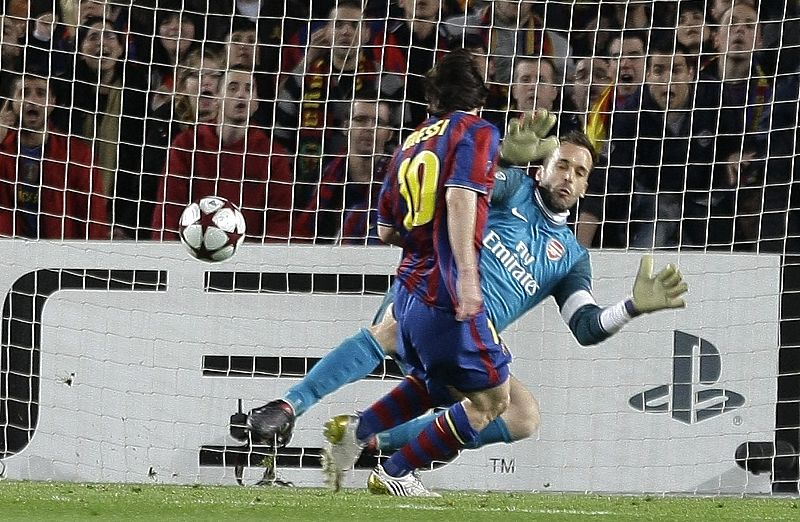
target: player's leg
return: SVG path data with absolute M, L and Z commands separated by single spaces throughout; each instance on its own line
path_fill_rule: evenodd
M 285 395 L 251 411 L 247 414 L 246 427 L 250 431 L 253 442 L 278 446 L 285 446 L 291 438 L 295 419 L 317 403 L 320 399 L 347 384 L 363 379 L 383 361 L 385 354 L 393 354 L 395 350 L 396 324 L 392 316 L 391 307 L 393 292 L 389 290 L 373 321 L 373 325 L 368 329 L 361 329 L 355 336 L 348 338 L 321 359 L 298 384 L 289 389 Z M 241 433 L 241 429 L 237 430 L 232 418 L 231 433 Z
M 414 471 L 428 466 L 435 461 L 446 462 L 452 460 L 458 452 L 477 438 L 480 430 L 484 428 L 503 412 L 509 401 L 509 382 L 507 378 L 501 385 L 488 389 L 468 392 L 465 400 L 456 403 L 422 429 L 420 434 L 397 451 L 388 459 L 374 469 L 368 480 L 368 488 L 371 493 L 401 496 L 435 496 L 424 487 Z
M 409 371 L 405 379 L 392 390 L 373 404 L 359 415 L 340 415 L 326 422 L 324 434 L 327 440 L 324 450 L 324 470 L 328 483 L 333 489 L 338 490 L 344 472 L 352 468 L 365 445 L 374 433 L 386 430 L 421 415 L 434 406 L 444 404 L 450 404 L 454 401 L 448 389 L 442 386 L 434 388 L 428 386 L 419 360 L 414 350 L 410 348 L 411 342 L 402 330 L 395 339 L 400 342 L 397 346 L 398 356 Z M 393 312 L 399 324 L 408 319 L 409 313 L 413 314 L 408 305 L 411 300 L 409 293 L 403 289 L 397 292 Z
M 419 435 L 401 448 L 373 471 L 368 482 L 369 491 L 397 495 L 425 495 L 427 491 L 412 471 L 428 466 L 433 461 L 446 461 L 454 457 L 458 451 L 475 440 L 483 429 L 506 410 L 510 401 L 509 365 L 511 358 L 492 327 L 485 310 L 465 322 L 456 321 L 452 315 L 428 306 L 412 297 L 408 306 L 413 312 L 403 317 L 397 315 L 402 334 L 397 354 L 401 355 L 407 344 L 404 337 L 408 337 L 427 373 L 432 390 L 437 385 L 453 386 L 467 398 L 450 406 L 441 417 L 435 419 L 422 429 Z M 361 439 L 379 432 L 372 426 L 363 426 L 361 421 L 358 434 Z
M 410 340 L 400 328 L 396 337 L 398 357 L 402 357 L 404 365 L 409 372 L 406 378 L 390 392 L 370 406 L 359 415 L 340 415 L 326 422 L 324 434 L 327 440 L 323 455 L 323 467 L 328 485 L 338 490 L 344 472 L 351 469 L 365 445 L 374 433 L 383 431 L 413 418 L 425 412 L 443 399 L 433 399 L 427 386 L 421 364 L 410 345 Z M 402 287 L 395 287 L 396 293 L 393 308 L 393 314 L 399 324 L 405 321 L 410 311 L 411 295 Z M 446 389 L 440 388 L 448 397 L 448 401 L 452 401 Z
M 538 403 L 533 395 L 513 374 L 510 378 L 510 403 L 505 412 L 487 425 L 473 442 L 466 445 L 464 449 L 473 449 L 496 443 L 510 443 L 530 437 L 539 428 L 540 414 Z M 418 417 L 384 432 L 378 434 L 369 442 L 369 446 L 379 450 L 390 452 L 400 448 L 418 436 L 422 429 L 435 418 L 443 415 L 445 411 L 439 411 Z

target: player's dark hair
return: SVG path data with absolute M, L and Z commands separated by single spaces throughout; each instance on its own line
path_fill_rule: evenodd
M 483 106 L 489 93 L 482 76 L 474 62 L 473 55 L 468 50 L 461 48 L 453 51 L 446 55 L 433 66 L 427 73 L 425 77 L 425 96 L 429 106 L 429 113 L 436 115 L 440 115 L 459 110 L 469 111 Z
M 559 143 L 569 143 L 586 149 L 590 153 L 592 160 L 592 166 L 596 165 L 598 160 L 598 155 L 590 139 L 584 132 L 577 130 L 573 130 L 559 138 Z

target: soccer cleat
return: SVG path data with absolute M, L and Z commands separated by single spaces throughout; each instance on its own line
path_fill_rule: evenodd
M 282 447 L 289 443 L 292 437 L 295 420 L 295 416 L 292 406 L 282 399 L 277 399 L 250 411 L 247 417 L 246 427 L 250 432 L 253 444 L 261 444 L 276 447 Z
M 422 497 L 440 497 L 440 494 L 427 490 L 419 478 L 415 473 L 409 473 L 402 477 L 393 477 L 387 474 L 380 463 L 374 469 L 368 478 L 367 487 L 371 493 L 397 496 Z
M 322 456 L 323 470 L 326 476 L 326 482 L 335 492 L 340 489 L 344 473 L 353 468 L 365 445 L 355 437 L 359 418 L 355 415 L 342 414 L 334 417 L 327 421 L 323 433 L 327 441 Z

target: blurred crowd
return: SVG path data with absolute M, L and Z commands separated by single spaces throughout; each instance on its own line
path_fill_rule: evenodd
M 180 214 L 187 203 L 206 195 L 221 195 L 239 206 L 246 217 L 248 241 L 347 244 L 375 244 L 374 213 L 384 172 L 396 144 L 426 117 L 423 76 L 441 54 L 458 47 L 469 48 L 485 76 L 491 93 L 482 114 L 503 132 L 511 118 L 531 109 L 547 109 L 559 115 L 554 134 L 584 129 L 602 157 L 590 181 L 590 192 L 571 215 L 579 240 L 587 246 L 610 248 L 673 248 L 784 252 L 800 252 L 800 191 L 793 173 L 797 170 L 800 10 L 795 0 L 582 0 L 369 0 L 142 0 L 2 0 L 0 47 L 0 236 L 42 239 L 176 239 Z

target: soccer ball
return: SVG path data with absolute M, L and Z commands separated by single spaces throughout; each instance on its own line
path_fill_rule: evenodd
M 244 217 L 236 206 L 224 198 L 217 196 L 208 196 L 188 205 L 181 214 L 180 221 L 180 239 L 192 256 L 203 261 L 214 262 L 222 261 L 231 258 L 243 241 L 246 228 Z

